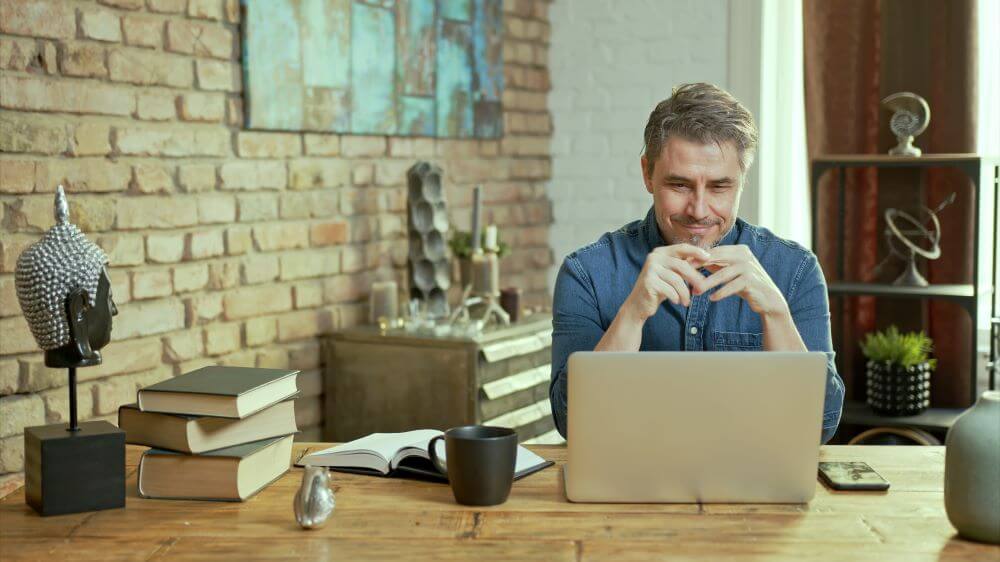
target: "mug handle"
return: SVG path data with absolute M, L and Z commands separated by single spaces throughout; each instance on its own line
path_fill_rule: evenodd
M 434 466 L 443 476 L 447 477 L 447 467 L 440 460 L 436 453 L 435 445 L 438 440 L 442 440 L 446 437 L 443 435 L 438 435 L 431 439 L 428 445 L 428 453 L 431 461 Z

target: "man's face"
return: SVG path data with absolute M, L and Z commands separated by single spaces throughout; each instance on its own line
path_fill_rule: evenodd
M 733 226 L 737 216 L 742 185 L 742 176 L 737 148 L 733 142 L 703 144 L 682 138 L 668 137 L 650 175 L 645 156 L 641 160 L 644 181 L 647 189 L 654 197 L 654 210 L 662 238 L 669 244 L 687 242 L 706 249 L 713 247 Z

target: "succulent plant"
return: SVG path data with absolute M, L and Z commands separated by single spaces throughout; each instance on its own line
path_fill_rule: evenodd
M 931 369 L 935 368 L 936 360 L 929 357 L 933 350 L 933 341 L 922 331 L 918 332 L 902 333 L 894 325 L 883 331 L 879 331 L 867 334 L 860 344 L 863 353 L 869 360 L 894 363 L 907 368 L 927 362 Z

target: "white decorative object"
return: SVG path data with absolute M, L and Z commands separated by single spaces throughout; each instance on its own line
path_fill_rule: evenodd
M 498 248 L 498 231 L 496 225 L 489 225 L 486 230 L 484 249 L 487 251 L 497 252 Z
M 447 291 L 451 283 L 450 275 L 451 269 L 445 242 L 449 228 L 446 202 L 443 189 L 441 168 L 428 162 L 418 162 L 408 170 L 408 216 L 409 250 L 408 254 L 410 297 L 419 299 L 427 303 L 427 313 L 434 317 L 445 317 L 448 313 Z
M 926 129 L 930 120 L 930 110 L 926 100 L 917 94 L 910 92 L 898 92 L 888 96 L 881 101 L 884 107 L 894 112 L 890 120 L 890 128 L 898 141 L 897 145 L 889 150 L 889 155 L 908 156 L 920 156 L 923 151 L 913 145 L 914 138 Z
M 294 511 L 296 520 L 301 527 L 307 529 L 315 529 L 323 526 L 335 508 L 335 497 L 329 486 L 329 473 L 327 467 L 317 466 L 305 466 L 301 485 L 294 498 Z
M 946 512 L 949 520 L 963 538 L 1000 545 L 1000 391 L 985 391 L 977 403 L 957 419 L 947 433 L 946 448 L 944 494 Z

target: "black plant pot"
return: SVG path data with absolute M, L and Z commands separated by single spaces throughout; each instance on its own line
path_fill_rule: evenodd
M 886 361 L 880 362 L 869 360 L 867 364 L 867 403 L 875 413 L 890 416 L 907 416 L 919 414 L 930 406 L 930 386 L 931 366 L 926 362 L 908 367 Z

